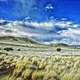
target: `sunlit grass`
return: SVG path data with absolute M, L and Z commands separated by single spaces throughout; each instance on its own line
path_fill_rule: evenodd
M 17 56 L 5 54 L 0 54 L 0 80 L 80 80 L 80 56 L 51 56 L 45 57 L 29 56 L 31 57 L 27 56 L 29 57 L 25 56 Z M 2 77 L 3 76 L 5 77 Z

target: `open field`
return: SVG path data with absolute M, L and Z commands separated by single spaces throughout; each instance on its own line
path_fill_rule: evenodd
M 28 39 L 11 37 L 1 37 L 0 40 L 0 52 L 6 52 L 10 54 L 14 54 L 17 55 L 15 54 L 20 55 L 27 55 L 25 54 L 32 56 L 32 55 L 43 56 L 59 55 L 80 55 L 80 48 L 71 47 L 66 45 L 45 45 L 37 44 L 33 42 L 30 42 Z M 13 50 L 8 51 L 3 49 L 5 48 L 12 48 Z M 61 51 L 58 51 L 55 49 L 60 48 L 61 48 Z
M 11 37 L 8 37 L 4 38 L 0 38 L 0 80 L 80 80 L 80 49 L 78 48 L 71 47 L 66 45 L 43 45 L 34 43 L 24 39 L 25 40 L 18 38 Z
M 55 56 L 50 56 L 46 57 L 42 56 L 44 57 L 38 56 L 17 56 L 0 53 L 0 80 L 80 80 L 80 56 L 57 56 L 59 55 Z

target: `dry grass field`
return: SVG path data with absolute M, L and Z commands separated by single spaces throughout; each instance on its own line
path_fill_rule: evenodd
M 48 46 L 27 42 L 24 40 L 19 39 L 7 38 L 6 39 L 0 38 L 0 80 L 80 80 L 80 49 L 78 48 L 71 47 L 64 45 L 50 45 Z

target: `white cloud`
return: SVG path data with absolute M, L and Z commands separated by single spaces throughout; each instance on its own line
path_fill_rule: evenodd
M 0 29 L 0 35 L 7 35 L 5 36 L 9 35 L 12 36 L 10 35 L 15 36 L 23 36 L 30 37 L 36 41 L 38 42 L 40 41 L 45 44 L 58 43 L 62 43 L 73 44 L 80 45 L 80 30 L 79 26 L 80 26 L 79 24 L 73 24 L 72 22 L 68 21 L 56 21 L 42 22 L 41 23 L 35 22 L 29 22 L 31 23 L 27 22 L 26 21 L 27 25 L 26 23 L 27 26 L 26 27 L 24 27 L 21 25 L 19 25 L 23 23 L 21 21 L 20 24 L 16 21 L 15 22 L 7 23 L 9 24 L 2 26 L 1 24 Z M 54 34 L 54 31 L 50 33 L 50 30 L 54 29 L 53 30 L 57 27 L 56 26 L 60 28 L 62 30 L 56 31 Z M 29 26 L 27 29 L 28 24 L 29 25 L 33 26 L 31 27 L 36 27 L 34 28 L 30 28 L 28 32 L 28 30 Z M 42 28 L 43 30 L 45 33 L 42 33 Z M 40 29 L 41 27 L 41 31 Z M 8 31 L 10 32 L 7 32 Z M 33 38 L 34 37 L 36 38 Z
M 80 28 L 72 29 L 73 28 L 68 28 L 68 30 L 63 30 L 59 32 L 61 36 L 63 36 L 67 37 L 68 35 L 68 37 L 71 36 L 69 37 L 74 36 L 80 36 Z
M 49 3 L 50 4 L 47 4 L 45 8 L 48 9 L 54 9 L 54 6 L 53 5 Z
M 61 42 L 64 42 L 70 44 L 80 45 L 80 28 L 76 28 L 76 29 L 69 28 L 68 30 L 63 30 L 59 32 L 60 36 L 62 37 Z
M 59 20 L 61 21 L 53 20 L 52 21 L 42 22 L 27 22 L 26 20 L 25 24 L 28 25 L 36 27 L 44 28 L 49 30 L 56 27 L 56 26 L 63 29 L 65 28 L 66 29 L 71 28 L 75 28 L 80 27 L 80 25 L 78 24 L 74 24 L 73 22 L 69 21 Z
M 35 27 L 39 27 L 37 28 L 41 27 L 40 28 L 50 29 L 55 25 L 51 22 L 25 22 L 26 25 L 29 25 Z

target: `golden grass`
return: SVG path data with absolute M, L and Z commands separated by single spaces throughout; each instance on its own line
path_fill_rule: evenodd
M 0 80 L 80 80 L 80 56 L 55 56 L 43 57 L 31 56 L 33 57 L 29 56 L 31 57 L 27 56 L 29 57 L 25 56 L 16 56 L 5 54 L 0 54 Z

